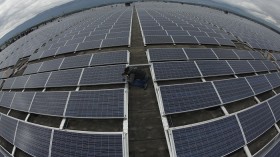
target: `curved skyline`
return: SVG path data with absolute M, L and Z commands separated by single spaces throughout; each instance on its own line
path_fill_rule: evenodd
M 0 3 L 1 10 L 0 11 L 0 44 L 4 43 L 7 40 L 19 33 L 35 25 L 59 15 L 81 9 L 91 7 L 107 4 L 114 3 L 123 2 L 127 2 L 130 0 L 105 0 L 101 1 L 95 0 L 59 0 L 61 1 L 54 0 L 44 1 L 30 0 L 22 1 L 18 2 L 17 0 L 2 0 Z M 234 1 L 228 0 L 169 0 L 175 2 L 186 2 L 205 5 L 229 10 L 236 13 L 244 16 L 258 21 L 267 25 L 280 32 L 280 21 L 279 12 L 277 8 L 280 6 L 280 1 L 274 0 L 270 0 L 270 2 L 259 0 L 238 0 Z

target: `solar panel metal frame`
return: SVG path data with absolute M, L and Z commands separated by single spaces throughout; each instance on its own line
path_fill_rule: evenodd
M 191 61 L 172 61 L 170 62 L 158 62 L 152 63 L 151 67 L 150 65 L 150 70 L 152 74 L 154 82 L 155 81 L 161 81 L 174 80 L 191 79 L 197 78 L 201 78 L 202 76 L 199 69 L 196 64 L 195 62 Z M 195 75 L 188 77 L 178 77 L 162 78 L 157 78 L 157 74 L 155 68 L 153 67 L 157 64 L 171 64 L 173 63 L 180 63 L 178 64 L 182 63 L 191 64 L 193 63 L 192 68 L 195 68 L 192 70 L 197 70 Z M 190 71 L 190 69 L 189 69 L 185 71 L 184 70 L 184 74 L 188 71 Z M 182 71 L 178 71 L 180 72 L 176 72 L 181 74 L 182 74 Z M 166 69 L 161 69 L 164 71 L 166 71 Z M 165 67 L 169 67 L 171 66 L 167 66 Z M 173 70 L 175 72 L 177 71 Z M 185 65 L 184 67 L 186 67 Z
M 273 115 L 273 113 L 270 108 L 267 102 L 263 102 L 259 104 L 245 109 L 245 110 L 240 111 L 236 114 L 240 122 L 240 124 L 244 133 L 244 134 L 246 138 L 247 143 L 249 143 L 253 141 L 259 137 L 272 127 L 275 123 L 275 119 Z M 251 115 L 248 114 L 250 113 L 245 114 L 246 112 L 249 112 L 254 110 L 255 109 L 260 108 L 265 108 L 267 105 L 267 112 L 270 113 L 271 113 L 271 117 L 267 117 L 267 115 L 264 115 L 265 118 L 271 118 L 269 119 L 273 121 L 273 123 L 269 124 L 267 124 L 268 122 L 265 123 L 268 125 L 270 125 L 271 126 L 265 129 L 258 135 L 252 138 L 252 137 L 248 139 L 247 135 L 253 136 L 252 135 L 252 130 L 251 133 L 246 134 L 246 130 L 244 130 L 244 125 L 242 125 L 242 118 L 238 115 L 244 114 L 247 118 L 244 118 L 244 120 L 248 120 L 247 121 L 253 118 L 255 118 L 257 117 L 253 117 L 252 113 Z M 259 116 L 263 115 L 263 113 L 259 115 L 255 115 L 258 116 L 260 119 L 261 117 Z M 257 123 L 256 119 L 252 120 L 255 122 L 256 121 Z M 263 109 L 261 111 L 265 112 L 265 110 Z M 248 116 L 250 116 L 251 117 L 249 119 Z M 256 130 L 254 130 L 255 132 L 253 133 L 256 133 Z M 250 129 L 252 129 L 251 127 Z M 248 131 L 250 131 L 249 129 Z
M 199 110 L 213 107 L 222 105 L 221 99 L 220 99 L 218 94 L 216 90 L 215 89 L 214 85 L 210 82 L 202 82 L 198 83 L 184 84 L 179 84 L 167 85 L 159 86 L 158 89 L 158 101 L 162 109 L 163 109 L 161 114 L 166 115 L 176 114 L 179 113 L 183 113 Z M 209 84 L 211 88 L 212 87 L 213 87 L 212 92 L 214 92 L 213 95 L 214 93 L 216 94 L 216 98 L 215 98 L 216 100 L 212 102 L 212 105 L 205 106 L 203 107 L 199 107 L 191 109 L 178 111 L 174 112 L 171 112 L 167 113 L 165 108 L 164 105 L 162 94 L 162 89 L 160 88 L 164 87 L 179 86 L 194 86 L 200 84 L 198 85 L 205 84 Z M 220 102 L 215 102 L 215 101 L 219 101 Z M 184 103 L 186 103 L 185 100 Z M 204 90 L 205 92 L 205 87 Z
M 60 156 L 59 153 L 61 154 L 62 153 L 63 155 L 61 156 L 65 156 L 65 154 L 70 155 L 72 155 L 73 146 L 68 146 L 73 142 L 67 142 L 63 140 L 56 140 L 57 131 L 59 133 L 71 135 L 71 134 L 76 136 L 73 137 L 77 138 L 80 136 L 79 140 L 84 139 L 81 137 L 85 136 L 89 136 L 100 135 L 100 136 L 105 135 L 107 136 L 112 135 L 117 135 L 121 136 L 121 152 L 122 150 L 121 156 L 126 156 L 126 141 L 125 139 L 126 137 L 123 132 L 95 132 L 77 131 L 72 131 L 68 130 L 64 131 L 56 129 L 54 129 L 53 137 L 51 145 L 53 145 L 52 146 L 49 157 L 50 156 Z M 68 143 L 69 145 L 65 145 L 64 149 L 61 149 L 57 147 L 55 147 L 56 145 L 56 141 L 60 141 L 57 143 Z M 69 139 L 73 140 L 73 138 L 66 137 L 64 138 L 69 140 Z M 54 153 L 57 148 L 59 151 L 58 155 L 57 153 Z M 84 153 L 83 150 L 81 154 L 80 152 L 79 154 L 83 156 L 85 156 L 85 154 L 82 154 Z M 93 149 L 90 147 L 92 151 L 95 151 L 97 149 Z M 93 144 L 92 140 L 89 144 Z M 99 155 L 97 155 L 98 157 L 100 154 L 100 152 L 98 152 Z M 109 152 L 106 152 L 102 151 L 102 152 L 107 153 Z M 86 156 L 89 155 L 87 151 L 86 153 L 88 154 Z M 66 150 L 65 149 L 68 149 L 68 151 Z M 57 144 L 59 145 L 61 144 Z M 113 146 L 115 146 L 114 144 Z M 91 155 L 93 155 L 92 153 Z M 102 147 L 102 144 L 101 145 Z
M 171 143 L 171 147 L 173 154 L 170 155 L 176 157 L 178 156 L 175 143 L 174 131 L 182 129 L 190 129 L 205 126 L 211 125 L 212 126 L 208 128 L 212 128 L 216 125 L 212 125 L 216 123 L 222 122 L 222 120 L 224 120 L 232 118 L 233 121 L 235 118 L 236 124 L 236 133 L 234 134 L 239 135 L 239 142 L 238 142 L 240 146 L 237 147 L 233 149 L 226 153 L 221 154 L 222 152 L 221 150 L 220 154 L 214 154 L 209 156 L 225 156 L 230 154 L 241 148 L 245 145 L 245 141 L 243 135 L 242 136 L 242 131 L 239 124 L 237 119 L 236 116 L 232 115 L 233 116 L 221 117 L 203 122 L 199 123 L 182 126 L 171 128 L 168 129 L 169 137 Z M 194 157 L 203 156 L 200 154 L 195 154 L 197 155 L 191 154 L 187 155 L 196 156 Z M 224 128 L 228 128 L 226 127 L 219 127 L 219 129 L 217 128 L 215 128 L 219 131 Z M 186 153 L 182 154 L 180 155 L 182 156 L 186 156 Z M 190 139 L 186 138 L 184 139 L 188 140 L 192 140 L 193 138 Z M 208 151 L 207 150 L 207 154 L 208 156 L 210 152 Z M 194 141 L 198 143 L 203 141 Z M 236 139 L 236 136 L 233 138 L 230 139 Z M 193 144 L 193 142 L 192 141 L 189 145 Z M 197 136 L 191 136 L 195 138 Z M 228 145 L 222 145 L 225 147 Z M 204 149 L 205 148 L 203 147 L 200 149 Z M 206 147 L 205 149 L 206 149 L 205 151 L 208 149 Z M 220 136 L 218 137 L 222 137 L 224 136 Z M 207 141 L 209 140 L 204 139 Z M 213 130 L 210 131 L 213 132 Z M 210 151 L 212 152 L 213 152 L 212 150 Z M 203 154 L 206 155 L 205 153 Z M 200 130 L 202 130 L 201 128 Z M 206 130 L 205 132 L 207 132 Z M 207 133 L 206 135 L 208 135 Z M 212 138 L 214 138 L 213 136 Z M 211 146 L 213 146 L 212 144 Z M 193 131 L 192 132 L 193 134 Z M 237 133 L 238 132 L 240 133 Z
M 114 89 L 96 90 L 84 91 L 80 91 L 81 93 L 84 92 L 89 92 L 87 93 L 94 92 L 115 91 L 122 90 L 123 92 L 123 116 L 91 116 L 75 116 L 68 113 L 70 112 L 68 112 L 70 108 L 69 106 L 71 102 L 71 99 L 72 93 L 78 93 L 76 92 L 71 92 L 67 101 L 67 102 L 64 113 L 64 117 L 73 118 L 90 119 L 122 119 L 127 117 L 128 111 L 128 91 L 127 86 L 126 88 Z M 93 102 L 92 102 L 93 104 L 95 103 Z M 78 113 L 81 114 L 83 113 Z M 87 108 L 86 106 L 85 108 Z M 81 107 L 80 109 L 82 109 Z
M 33 113 L 42 115 L 53 116 L 63 117 L 64 111 L 67 104 L 67 102 L 69 98 L 69 93 L 71 92 L 61 91 L 52 91 L 50 92 L 36 92 L 35 94 L 32 102 L 29 109 L 29 113 Z M 42 99 L 41 101 L 39 97 L 38 100 L 40 100 L 37 106 L 36 105 L 34 109 L 34 104 L 36 103 L 36 99 L 38 94 L 42 94 L 42 95 L 46 101 L 47 101 L 48 105 L 42 105 L 43 103 L 47 103 L 46 102 L 42 102 Z M 59 93 L 64 94 L 64 97 L 63 97 L 57 94 Z M 56 101 L 58 100 L 54 98 L 57 97 L 58 97 L 60 101 L 61 102 Z M 60 106 L 56 103 L 61 103 L 59 104 L 64 106 Z M 46 96 L 47 94 L 51 95 L 53 96 Z M 46 106 L 46 108 L 42 108 L 42 106 Z M 56 104 L 53 103 L 55 102 Z M 53 106 L 50 106 L 51 105 Z

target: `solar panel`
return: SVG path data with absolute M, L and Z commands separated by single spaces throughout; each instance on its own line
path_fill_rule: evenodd
M 231 75 L 235 74 L 234 73 L 226 61 L 196 61 L 197 64 L 203 76 L 207 77 L 212 76 L 230 75 Z
M 33 92 L 17 92 L 15 95 L 11 105 L 11 108 L 17 110 L 27 112 L 29 111 L 29 108 L 31 104 L 31 102 L 33 98 L 35 93 Z
M 52 72 L 48 81 L 46 85 L 46 87 L 58 87 L 73 86 L 77 86 L 79 81 L 82 70 L 83 69 L 72 69 L 68 70 L 65 70 Z
M 280 142 L 278 142 L 264 157 L 275 157 L 279 155 L 280 153 Z
M 195 37 L 186 35 L 172 35 L 172 38 L 175 44 L 193 44 L 197 45 L 199 44 Z
M 258 60 L 253 60 L 249 61 L 249 62 L 256 72 L 259 72 L 268 71 L 268 70 L 264 64 L 263 65 L 262 61 Z
M 124 89 L 116 89 L 112 90 L 108 90 L 88 91 L 72 92 L 70 96 L 65 115 L 67 117 L 73 117 L 94 118 L 98 117 L 103 118 L 123 118 L 124 116 Z
M 48 61 L 43 62 L 43 63 L 40 69 L 39 68 L 39 72 L 43 72 L 50 71 L 58 70 L 60 65 L 61 65 L 61 64 L 63 60 L 63 58 L 58 58 L 60 59 L 56 59 Z
M 244 60 L 253 60 L 254 59 L 252 55 L 251 55 L 249 51 L 245 50 L 233 50 L 239 57 L 239 59 Z
M 101 40 L 96 40 L 94 41 L 87 42 L 81 43 L 79 44 L 76 50 L 77 51 L 87 50 L 94 49 L 99 49 L 100 48 Z
M 254 73 L 255 72 L 251 65 L 250 65 L 248 61 L 227 61 L 232 69 L 233 69 L 234 73 L 237 74 L 252 73 Z
M 38 63 L 32 64 L 28 64 L 28 65 L 24 72 L 24 75 L 29 74 L 37 73 L 42 64 L 42 62 Z
M 176 153 L 178 157 L 185 157 L 189 156 L 193 157 L 212 156 L 223 156 L 227 155 L 236 150 L 240 148 L 245 144 L 243 138 L 241 131 L 235 116 L 232 116 L 217 120 L 203 124 L 190 127 L 176 129 L 172 129 L 172 133 L 174 141 Z
M 82 37 L 77 37 L 71 40 L 68 40 L 66 44 L 67 45 L 71 46 L 70 45 L 76 45 L 75 46 L 77 46 L 78 43 L 82 43 L 84 41 L 85 37 L 84 36 Z M 74 46 L 73 47 L 72 51 L 73 50 L 72 52 L 76 50 L 75 49 L 76 47 L 74 49 Z
M 19 76 L 18 78 L 17 76 L 11 88 L 14 89 L 22 89 L 26 86 L 25 85 L 29 78 L 29 76 Z
M 208 37 L 207 33 L 199 31 L 188 31 L 188 32 L 191 36 L 204 37 Z
M 76 48 L 77 48 L 78 44 L 70 44 L 72 45 L 68 45 L 60 47 L 57 52 L 56 55 L 62 54 L 71 53 L 75 52 Z
M 84 67 L 88 66 L 92 55 L 80 55 L 78 56 L 66 57 L 60 67 L 60 69 L 68 69 L 73 68 Z
M 218 81 L 215 81 L 214 84 L 223 102 L 224 103 L 228 103 L 236 101 L 253 96 L 254 94 L 252 90 L 247 82 L 244 78 L 237 78 L 239 79 L 234 79 Z
M 112 51 L 114 52 L 98 53 L 94 54 L 92 60 L 90 64 L 91 66 L 102 65 L 117 64 L 124 63 L 128 63 L 128 51 Z
M 15 146 L 27 153 L 33 156 L 48 157 L 49 151 L 49 147 L 50 143 L 51 135 L 52 130 L 50 129 L 41 127 L 27 123 L 19 121 L 17 130 L 16 135 L 15 142 Z
M 145 44 L 173 44 L 173 40 L 172 40 L 171 36 L 145 36 Z
M 280 73 L 270 73 L 272 74 L 267 74 L 266 77 L 274 89 L 275 88 L 276 88 L 280 86 L 280 79 L 278 75 Z
M 3 94 L 0 102 L 0 106 L 8 108 L 10 108 L 11 104 L 12 101 L 15 94 L 14 92 L 3 92 Z
M 271 90 L 272 88 L 265 76 L 266 75 L 258 75 L 260 76 L 256 76 L 246 77 L 246 78 L 253 90 L 256 95 Z
M 267 103 L 268 102 L 266 102 L 259 105 L 237 114 L 244 132 L 246 138 L 248 143 L 249 143 L 258 137 L 266 131 L 272 126 L 274 125 L 275 121 L 271 111 Z
M 1 136 L 5 139 L 12 144 L 13 144 L 14 140 L 15 133 L 18 121 L 3 114 L 1 117 L 0 124 L 0 136 Z
M 58 48 L 54 48 L 54 49 L 47 50 L 43 52 L 43 53 L 40 57 L 40 58 L 44 58 L 48 57 L 55 56 L 56 53 Z
M 42 88 L 44 87 L 47 80 L 50 74 L 49 72 L 45 72 L 47 73 L 43 73 L 35 74 L 31 75 L 25 86 L 25 88 Z
M 204 82 L 206 83 L 185 84 L 180 85 L 160 86 L 162 101 L 164 108 L 166 114 L 170 114 L 184 112 L 207 108 L 215 106 L 222 104 L 221 103 L 217 94 L 213 86 L 210 82 Z
M 216 38 L 206 37 L 200 37 L 198 36 L 196 37 L 200 44 L 209 45 L 219 45 L 219 43 L 214 39 Z
M 155 79 L 159 81 L 160 80 L 167 80 L 178 79 L 197 78 L 201 77 L 201 76 L 194 62 L 190 62 L 186 61 L 187 62 L 167 62 L 157 63 L 153 63 L 153 68 L 155 75 Z
M 275 116 L 277 123 L 280 119 L 280 95 L 277 95 L 272 98 L 268 100 L 268 103 L 271 108 L 274 115 L 274 118 Z
M 122 157 L 123 153 L 122 134 L 94 134 L 78 133 L 70 132 L 55 130 L 54 132 L 52 145 L 51 156 L 59 157 L 68 156 L 68 157 L 81 156 L 86 157 L 95 156 L 106 157 L 104 156 L 113 157 Z
M 88 42 L 96 40 L 101 40 L 105 39 L 106 35 L 107 34 L 98 34 L 100 35 L 89 36 L 85 38 L 85 42 Z
M 48 115 L 57 116 L 62 116 L 64 111 L 68 96 L 69 92 L 37 92 L 31 105 L 30 112 L 33 113 Z
M 235 45 L 230 39 L 216 38 L 215 38 L 217 42 L 218 40 L 218 43 L 222 46 L 231 46 L 235 47 Z
M 192 60 L 201 59 L 217 59 L 216 55 L 214 53 L 211 49 L 201 48 L 187 48 L 189 49 L 184 49 L 188 58 Z
M 102 42 L 101 48 L 110 47 L 126 46 L 130 45 L 129 44 L 129 38 L 127 37 L 122 37 L 120 38 L 106 39 L 105 38 Z
M 113 84 L 124 83 L 124 81 L 122 75 L 121 75 L 126 67 L 126 65 L 115 65 L 113 66 L 102 66 L 98 67 L 86 68 L 85 69 L 82 76 L 81 80 L 80 85 L 90 85 L 107 84 Z
M 277 68 L 275 65 L 275 63 L 274 65 L 271 61 L 265 60 L 263 61 L 262 61 L 265 66 L 266 66 L 269 71 L 273 71 L 278 69 Z
M 3 85 L 2 89 L 11 89 L 12 86 L 15 80 L 15 77 L 11 78 L 6 79 Z
M 249 52 L 253 57 L 255 60 L 264 60 L 265 58 L 264 57 L 260 52 L 256 51 L 249 51 Z
M 235 60 L 233 59 L 238 59 L 238 57 L 234 52 L 232 49 L 219 49 L 217 48 L 212 50 L 214 51 L 218 58 L 219 59 L 230 59 Z
M 167 48 L 159 49 L 161 48 L 157 48 L 153 49 L 148 49 L 148 51 L 149 57 L 151 62 L 156 61 L 165 61 L 172 60 L 170 61 L 175 60 L 187 60 L 186 56 L 183 50 L 184 49 L 176 48 Z

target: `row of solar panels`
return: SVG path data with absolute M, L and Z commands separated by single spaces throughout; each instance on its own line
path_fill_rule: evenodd
M 124 156 L 123 146 L 125 145 L 124 140 L 123 141 L 124 136 L 122 132 L 114 132 L 110 133 L 100 132 L 77 132 L 73 131 L 61 130 L 41 126 L 33 124 L 12 118 L 3 114 L 0 114 L 0 135 L 11 144 L 32 156 L 48 157 L 52 156 L 57 157 L 69 156 L 67 157 L 82 156 L 89 156 L 116 157 L 120 157 Z
M 173 144 L 174 156 L 182 157 L 189 156 L 195 157 L 208 156 L 224 156 L 229 154 L 237 150 L 242 147 L 246 144 L 251 142 L 260 136 L 273 126 L 276 122 L 280 120 L 279 104 L 280 100 L 280 95 L 277 95 L 267 101 L 232 115 L 205 122 L 198 124 L 187 126 L 183 126 L 169 129 L 170 137 Z M 277 149 L 271 150 L 271 153 L 278 154 L 280 153 L 280 150 L 276 148 Z
M 91 66 L 105 65 L 109 65 L 125 63 L 128 64 L 129 62 L 129 51 L 125 50 L 123 51 L 116 51 L 101 53 L 90 54 L 74 56 L 50 60 L 50 61 L 41 62 L 33 64 L 29 64 L 24 72 L 24 75 L 29 74 L 44 72 L 58 70 L 70 69 L 75 68 Z
M 101 40 L 95 40 L 90 42 L 86 42 L 77 44 L 72 44 L 67 46 L 63 46 L 56 49 L 54 49 L 43 51 L 42 52 L 33 54 L 30 58 L 29 61 L 31 61 L 48 57 L 60 55 L 60 54 L 73 53 L 78 51 L 89 50 L 98 49 L 108 47 L 128 46 L 130 45 L 130 37 L 119 37 L 121 38 L 116 38 Z
M 46 115 L 64 117 L 89 118 L 123 118 L 127 116 L 124 110 L 126 105 L 125 97 L 128 92 L 124 89 L 111 89 L 109 90 L 81 91 L 71 92 L 0 92 L 0 106 L 7 108 L 25 112 Z
M 152 69 L 154 74 L 154 78 L 156 81 L 181 79 L 198 78 L 205 77 L 222 76 L 239 74 L 250 73 L 263 72 L 272 71 L 276 71 L 277 67 L 270 61 L 266 60 L 261 61 L 261 60 L 238 61 L 228 60 L 210 61 L 208 60 L 201 60 L 197 61 L 184 61 L 170 62 L 152 63 Z
M 173 114 L 193 111 L 201 109 L 209 108 L 238 101 L 247 98 L 269 91 L 280 86 L 280 75 L 277 71 L 277 73 L 273 73 L 264 75 L 252 76 L 244 78 L 239 78 L 223 80 L 199 83 L 185 84 L 169 85 L 159 86 L 159 101 L 162 105 L 165 113 L 162 114 Z
M 105 66 L 101 66 L 84 68 L 64 70 L 49 72 L 35 74 L 16 77 L 10 78 L 6 80 L 2 88 L 3 89 L 21 89 L 34 88 L 57 87 L 69 87 L 93 85 L 114 84 L 121 84 L 125 83 L 121 74 L 122 74 L 127 65 L 124 64 L 118 64 L 120 65 Z
M 74 27 L 73 30 L 69 30 L 63 34 L 59 37 L 55 38 L 53 42 L 50 43 L 46 46 L 44 51 L 40 51 L 36 54 L 32 55 L 29 60 L 29 61 L 47 57 L 79 51 L 93 49 L 98 49 L 107 47 L 122 46 L 129 46 L 130 44 L 131 30 L 131 26 L 132 10 L 129 9 L 128 11 L 123 11 L 116 15 L 112 15 L 116 17 L 112 19 L 101 20 L 98 25 L 92 26 L 87 22 L 77 28 L 79 29 L 77 31 Z M 106 20 L 113 20 L 108 22 L 106 24 Z M 107 25 L 104 26 L 103 23 Z M 109 18 L 113 16 L 111 15 Z
M 151 62 L 166 61 L 187 60 L 218 60 L 216 59 L 222 60 L 226 59 L 235 60 L 263 60 L 265 59 L 261 53 L 257 51 L 240 50 L 234 49 L 221 49 L 215 48 L 217 49 L 203 48 L 157 48 L 153 49 L 148 49 L 147 51 L 148 61 Z

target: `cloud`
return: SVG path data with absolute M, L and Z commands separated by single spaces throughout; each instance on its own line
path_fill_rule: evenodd
M 236 7 L 239 8 L 252 15 L 266 21 L 279 27 L 280 29 L 280 21 L 277 15 L 279 15 L 280 11 L 277 10 L 279 9 L 271 9 L 277 7 L 278 8 L 280 5 L 280 1 L 276 0 L 265 1 L 261 0 L 234 0 L 236 1 L 228 0 L 212 0 L 219 3 L 225 3 Z
M 7 33 L 26 21 L 34 17 L 38 14 L 49 9 L 66 3 L 71 1 L 73 0 L 50 0 L 46 1 L 34 0 L 26 0 L 22 1 L 16 0 L 1 0 L 0 3 L 0 38 L 4 36 Z

